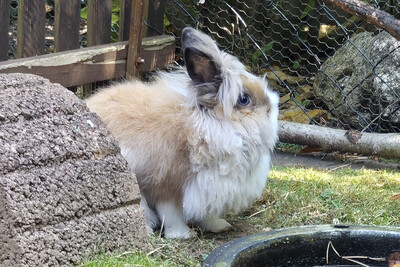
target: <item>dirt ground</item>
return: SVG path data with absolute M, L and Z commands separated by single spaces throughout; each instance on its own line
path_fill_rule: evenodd
M 323 153 L 302 154 L 291 152 L 285 152 L 277 150 L 276 149 L 271 163 L 275 166 L 298 166 L 310 168 L 312 167 L 318 169 L 331 170 L 341 168 L 364 169 L 362 168 L 373 169 L 396 169 L 400 170 L 400 165 L 399 161 L 387 162 L 380 160 L 375 160 L 369 157 L 353 156 L 337 155 L 330 153 L 329 154 Z

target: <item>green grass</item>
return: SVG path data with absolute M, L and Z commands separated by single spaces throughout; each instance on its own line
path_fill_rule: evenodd
M 342 169 L 331 172 L 300 168 L 287 168 L 275 167 L 270 174 L 271 179 L 263 196 L 262 203 L 273 203 L 271 209 L 274 218 L 268 220 L 270 225 L 274 228 L 308 224 L 327 224 L 334 223 L 384 225 L 393 225 L 400 226 L 400 218 L 398 214 L 400 206 L 400 202 L 390 201 L 389 198 L 396 193 L 400 193 L 400 173 L 396 171 L 382 170 L 360 170 Z
M 212 250 L 222 244 L 242 236 L 272 229 L 303 225 L 340 223 L 347 224 L 381 225 L 400 226 L 400 200 L 390 201 L 389 198 L 400 191 L 400 172 L 393 170 L 355 170 L 344 168 L 331 171 L 323 171 L 310 168 L 286 167 L 274 167 L 270 174 L 270 178 L 262 197 L 247 211 L 238 215 L 229 214 L 226 219 L 234 226 L 230 231 L 218 234 L 204 233 L 198 230 L 196 236 L 188 240 L 170 240 L 154 236 L 149 239 L 151 250 L 116 256 L 102 256 L 83 265 L 88 267 L 111 266 L 198 266 Z
M 113 267 L 140 266 L 149 266 L 153 267 L 164 266 L 171 266 L 168 260 L 164 260 L 159 257 L 154 257 L 149 256 L 145 253 L 141 252 L 135 252 L 131 253 L 128 253 L 124 255 L 113 255 L 109 256 L 103 255 L 98 257 L 98 258 L 84 264 L 84 266 L 89 267 Z

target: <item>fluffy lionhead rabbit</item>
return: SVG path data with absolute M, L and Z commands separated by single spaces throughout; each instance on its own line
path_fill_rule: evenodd
M 218 232 L 228 229 L 231 225 L 221 217 L 228 212 L 238 212 L 247 208 L 256 198 L 260 197 L 265 186 L 270 165 L 270 155 L 277 139 L 278 96 L 269 87 L 265 78 L 260 78 L 246 71 L 245 67 L 237 58 L 219 50 L 214 41 L 207 35 L 192 28 L 185 28 L 182 33 L 182 43 L 187 70 L 168 73 L 161 71 L 151 83 L 136 81 L 114 85 L 99 92 L 87 100 L 87 104 L 91 110 L 99 115 L 119 142 L 122 154 L 137 177 L 142 195 L 142 204 L 145 210 L 148 229 L 156 229 L 162 225 L 166 238 L 190 238 L 190 230 L 187 223 L 198 226 L 207 231 Z

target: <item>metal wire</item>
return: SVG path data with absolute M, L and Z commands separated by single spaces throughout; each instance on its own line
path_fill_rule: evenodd
M 281 95 L 280 112 L 280 119 L 315 124 L 344 129 L 354 129 L 370 132 L 400 132 L 400 67 L 387 69 L 387 65 L 396 64 L 396 60 L 400 60 L 400 42 L 392 41 L 391 49 L 380 48 L 384 53 L 374 53 L 356 36 L 368 32 L 371 43 L 380 38 L 382 30 L 364 21 L 341 10 L 328 6 L 321 0 L 298 1 L 286 0 L 275 1 L 267 0 L 238 1 L 226 0 L 207 0 L 201 5 L 193 0 L 167 0 L 165 18 L 164 33 L 176 36 L 179 47 L 181 29 L 186 26 L 197 27 L 212 36 L 222 49 L 239 57 L 252 72 L 262 75 L 266 74 L 271 86 Z M 350 57 L 363 63 L 366 75 L 357 78 L 355 66 L 350 64 L 340 76 L 328 66 L 334 61 L 327 59 L 340 57 L 340 53 L 351 53 Z M 372 0 L 368 3 L 387 12 L 400 19 L 400 1 L 378 1 Z M 324 94 L 337 96 L 329 98 Z M 343 84 L 343 79 L 350 80 Z M 354 73 L 347 76 L 346 72 Z
M 198 4 L 198 0 L 165 0 L 164 31 L 159 33 L 174 35 L 176 39 L 178 57 L 181 56 L 180 45 L 181 30 L 187 26 L 198 28 L 212 36 L 223 50 L 236 56 L 253 72 L 260 75 L 266 75 L 272 88 L 280 93 L 280 119 L 346 129 L 354 129 L 370 132 L 400 132 L 400 42 L 391 40 L 385 32 L 359 18 L 327 5 L 321 0 L 237 0 L 207 0 L 202 4 Z M 9 55 L 11 59 L 16 57 L 17 14 L 18 0 L 12 0 L 10 14 L 10 38 Z M 46 20 L 46 51 L 50 54 L 53 50 L 54 0 L 48 0 Z M 368 0 L 369 4 L 381 9 L 400 19 L 400 1 L 396 0 L 379 1 L 375 0 Z M 86 46 L 86 21 L 82 17 L 80 41 L 81 46 Z M 118 40 L 118 22 L 111 26 L 113 42 Z M 146 20 L 145 25 L 152 29 L 159 29 Z M 81 9 L 87 7 L 87 0 L 81 0 Z M 383 38 L 389 44 L 385 46 L 379 43 Z M 344 62 L 334 62 L 341 56 Z M 118 9 L 114 9 L 114 15 L 118 16 Z M 365 45 L 364 36 L 370 42 Z M 346 62 L 346 52 L 349 58 Z M 357 62 L 361 65 L 353 65 Z M 378 47 L 369 48 L 374 45 Z

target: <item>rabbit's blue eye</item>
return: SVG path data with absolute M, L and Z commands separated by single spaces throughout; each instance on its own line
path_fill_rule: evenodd
M 240 95 L 237 101 L 238 104 L 242 106 L 246 106 L 250 104 L 250 99 L 249 95 L 245 94 L 241 95 Z

